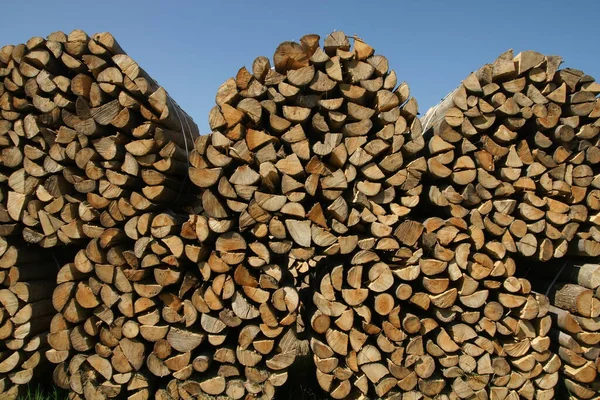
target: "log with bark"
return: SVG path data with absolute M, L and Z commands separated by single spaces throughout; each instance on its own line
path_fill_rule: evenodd
M 576 399 L 587 399 L 596 398 L 600 392 L 600 385 L 597 378 L 600 371 L 600 291 L 600 265 L 593 263 L 575 263 L 571 260 L 562 264 L 552 281 L 539 280 L 534 283 L 534 288 L 548 292 L 552 305 L 549 309 L 553 319 L 551 336 L 553 340 L 552 349 L 558 354 L 562 361 L 561 378 L 564 384 L 564 395 Z
M 100 33 L 89 37 L 84 31 L 76 30 L 68 34 L 56 31 L 45 38 L 33 37 L 24 44 L 5 46 L 0 49 L 0 145 L 0 201 L 0 236 L 19 234 L 28 242 L 50 247 L 98 237 L 104 229 L 123 225 L 130 217 L 188 200 L 191 188 L 187 174 L 188 156 L 199 131 L 192 120 L 152 78 L 130 57 L 124 52 L 110 33 Z

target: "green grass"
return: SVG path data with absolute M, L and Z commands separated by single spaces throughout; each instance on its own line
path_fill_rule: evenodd
M 29 384 L 26 389 L 18 398 L 18 400 L 67 400 L 67 393 L 63 390 L 56 387 L 57 386 L 44 387 L 40 385 L 34 386 Z
M 288 400 L 326 400 L 327 396 L 317 387 L 313 387 L 305 382 L 300 383 L 296 382 L 289 382 L 277 394 L 275 399 Z M 53 385 L 46 386 L 38 385 L 28 385 L 19 396 L 16 400 L 68 400 L 67 391 L 60 389 Z M 200 398 L 213 399 L 216 397 L 209 396 Z
M 40 385 L 29 385 L 17 399 L 18 400 L 67 400 L 67 392 L 54 386 L 44 387 Z M 289 385 L 289 391 L 286 393 L 281 393 L 281 395 L 275 397 L 287 400 L 323 400 L 327 398 L 319 391 L 321 390 L 311 388 L 304 385 Z

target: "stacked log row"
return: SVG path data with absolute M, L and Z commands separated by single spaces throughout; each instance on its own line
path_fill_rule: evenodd
M 19 388 L 31 382 L 34 377 L 39 377 L 47 363 L 44 354 L 47 348 L 46 336 L 48 332 L 49 322 L 54 313 L 51 298 L 55 277 L 58 267 L 51 254 L 32 251 L 21 243 L 15 244 L 0 237 L 0 398 L 15 398 L 19 393 Z
M 426 188 L 430 202 L 445 209 L 453 216 L 464 217 L 473 209 L 480 209 L 486 224 L 486 235 L 500 240 L 506 251 L 545 261 L 571 253 L 590 256 L 599 256 L 596 222 L 599 161 L 600 101 L 595 97 L 600 91 L 600 85 L 581 71 L 570 69 L 559 69 L 560 58 L 527 51 L 515 56 L 509 51 L 465 79 L 459 87 L 438 106 L 431 109 L 424 118 L 428 127 L 428 145 L 426 153 L 430 183 Z
M 369 398 L 402 398 L 406 396 L 425 396 L 429 398 L 503 398 L 552 399 L 558 379 L 559 358 L 550 351 L 548 300 L 543 296 L 532 293 L 529 281 L 515 277 L 515 260 L 490 250 L 484 240 L 482 229 L 459 218 L 448 219 L 432 218 L 421 223 L 407 219 L 394 234 L 404 246 L 392 256 L 371 251 L 362 251 L 344 260 L 321 277 L 313 299 L 317 309 L 310 322 L 315 334 L 311 339 L 319 384 L 334 398 L 342 399 L 352 393 Z
M 596 223 L 599 162 L 600 101 L 597 97 L 600 85 L 580 70 L 559 69 L 561 58 L 542 55 L 531 51 L 520 53 L 516 57 L 509 51 L 471 75 L 439 105 L 425 115 L 426 135 L 429 139 L 426 155 L 429 167 L 424 189 L 431 203 L 453 216 L 482 222 L 486 242 L 493 243 L 494 251 L 514 255 L 520 275 L 538 276 L 536 261 L 544 263 L 564 257 L 597 257 L 600 253 L 600 239 Z M 569 259 L 563 267 L 548 269 L 556 275 L 534 283 L 537 291 L 550 294 L 551 312 L 557 324 L 551 335 L 554 349 L 563 361 L 561 377 L 573 397 L 590 398 L 599 394 L 597 385 L 591 383 L 596 378 L 598 353 L 594 321 L 600 304 L 591 289 L 578 283 L 575 265 L 585 263 Z M 577 317 L 591 319 L 586 332 L 577 322 L 571 322 Z M 557 274 L 570 277 L 572 281 L 555 284 Z M 571 358 L 572 344 L 580 357 L 575 361 Z M 585 309 L 573 306 L 585 302 Z M 583 348 L 577 347 L 584 336 Z
M 567 271 L 563 270 L 557 278 L 558 282 L 550 287 L 549 296 L 552 303 L 550 310 L 554 320 L 552 334 L 553 346 L 563 362 L 562 370 L 565 393 L 569 393 L 571 398 L 582 399 L 596 398 L 600 392 L 600 385 L 597 377 L 600 372 L 600 291 L 600 266 L 596 264 L 583 264 L 579 265 L 569 262 Z M 539 286 L 546 288 L 550 285 L 540 281 Z
M 123 225 L 131 217 L 186 198 L 191 187 L 187 183 L 187 155 L 198 132 L 196 125 L 120 46 L 109 33 L 100 33 L 90 37 L 82 31 L 76 30 L 68 35 L 57 31 L 46 38 L 34 37 L 25 44 L 0 48 L 0 165 L 2 181 L 1 198 L 1 235 L 19 234 L 28 242 L 50 247 L 100 235 L 104 229 Z
M 230 301 L 234 314 L 253 327 L 250 332 L 262 333 L 270 346 L 270 330 L 290 329 L 291 334 L 301 334 L 308 318 L 298 319 L 297 308 L 300 300 L 307 309 L 312 302 L 313 277 L 318 263 L 325 271 L 335 266 L 332 261 L 335 256 L 399 251 L 400 245 L 392 233 L 418 203 L 421 192 L 420 178 L 426 167 L 425 159 L 415 156 L 424 146 L 416 103 L 405 83 L 398 84 L 395 72 L 388 69 L 388 61 L 360 39 L 354 38 L 354 48 L 342 31 L 327 36 L 323 49 L 317 35 L 306 35 L 299 43 L 283 42 L 273 56 L 274 70 L 266 57 L 256 58 L 250 71 L 243 67 L 219 88 L 209 121 L 213 134 L 197 139 L 191 158 L 190 179 L 201 189 L 202 211 L 198 216 L 195 229 L 199 243 L 210 251 L 205 280 L 211 280 L 225 273 L 232 275 L 237 289 Z M 266 371 L 271 375 L 294 360 L 281 357 L 277 364 L 266 362 Z M 261 349 L 247 349 L 246 357 L 260 358 Z M 298 290 L 309 295 L 299 300 Z

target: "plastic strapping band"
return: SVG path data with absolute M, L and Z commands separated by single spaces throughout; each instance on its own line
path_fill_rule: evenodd
M 53 260 L 54 260 L 56 265 L 59 271 L 62 268 L 54 253 L 54 252 L 51 253 Z
M 187 133 L 188 131 L 189 135 L 192 145 L 193 147 L 195 143 L 195 140 L 193 136 L 192 129 L 189 124 L 189 118 L 186 118 L 185 120 L 187 128 L 188 128 Z M 186 143 L 186 154 L 188 165 L 188 170 L 191 165 L 189 161 L 189 152 L 187 144 L 187 140 Z M 184 182 L 185 184 L 185 180 L 189 179 L 189 172 L 185 174 Z M 180 108 L 177 103 L 177 108 Z
M 546 298 L 547 297 L 550 291 L 554 286 L 559 277 L 568 263 L 568 261 L 565 261 L 565 262 L 554 279 L 549 286 L 545 294 Z
M 429 127 L 429 125 L 431 122 L 437 111 L 437 110 L 445 100 L 456 92 L 456 89 L 454 89 L 443 98 L 431 109 L 431 113 L 427 112 L 428 116 L 426 115 L 427 118 L 425 119 L 422 130 L 424 134 L 425 133 Z
M 187 142 L 187 137 L 189 131 L 189 136 L 193 144 L 193 139 L 191 135 L 189 123 L 186 119 L 186 123 L 188 130 L 188 132 L 184 129 L 183 122 L 179 112 L 179 107 L 174 101 L 171 96 L 167 94 L 170 102 L 175 111 L 177 117 L 180 123 L 182 133 L 184 136 L 184 141 L 187 161 L 188 167 L 190 167 L 189 156 L 189 150 Z M 175 202 L 176 203 L 178 202 L 183 192 L 183 189 L 188 178 L 188 173 L 186 173 L 184 179 L 183 183 L 181 184 L 179 192 Z

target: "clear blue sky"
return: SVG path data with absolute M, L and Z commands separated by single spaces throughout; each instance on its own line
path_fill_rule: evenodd
M 125 50 L 155 78 L 195 120 L 204 134 L 208 132 L 207 115 L 213 104 L 217 87 L 244 65 L 250 67 L 254 58 L 260 55 L 271 57 L 278 43 L 287 40 L 297 40 L 306 33 L 317 33 L 323 38 L 333 30 L 342 30 L 348 35 L 358 35 L 389 59 L 400 80 L 407 81 L 418 101 L 422 113 L 432 106 L 471 72 L 509 48 L 519 51 L 529 49 L 562 56 L 566 65 L 583 70 L 589 75 L 600 77 L 600 31 L 597 24 L 600 13 L 600 1 L 514 0 L 492 1 L 376 1 L 372 0 L 356 1 L 254 1 L 130 0 L 54 1 L 43 0 L 13 1 L 3 0 L 1 8 L 0 45 L 22 43 L 32 36 L 44 36 L 56 30 L 68 32 L 79 27 L 91 34 L 104 31 L 112 32 Z

